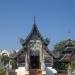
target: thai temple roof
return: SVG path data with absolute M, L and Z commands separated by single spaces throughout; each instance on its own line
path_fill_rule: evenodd
M 70 59 L 74 59 L 75 51 L 75 46 L 74 42 L 70 39 L 69 38 L 66 42 L 66 43 L 63 49 L 61 55 L 62 53 L 62 56 L 60 60 L 59 61 L 63 62 L 61 61 L 65 62 L 68 62 L 72 60 Z
M 25 45 L 30 39 L 33 35 L 37 35 L 42 41 L 45 45 L 47 45 L 46 41 L 43 37 L 39 31 L 37 26 L 35 22 L 35 21 L 34 19 L 34 23 L 32 28 L 29 34 L 26 38 L 27 39 L 23 39 L 22 45 Z
M 60 54 L 56 59 L 56 61 L 63 62 L 70 62 L 71 60 L 75 60 L 75 45 L 73 41 L 74 40 L 68 39 L 65 44 L 63 48 L 60 52 L 59 54 Z M 56 56 L 55 55 L 55 57 L 56 57 Z M 57 61 L 57 59 L 58 59 L 58 60 Z
M 24 49 L 23 48 L 25 48 L 27 44 L 30 40 L 32 37 L 32 36 L 36 35 L 38 38 L 39 36 L 39 38 L 45 46 L 46 52 L 50 54 L 48 55 L 52 55 L 52 54 L 48 48 L 47 49 L 48 44 L 46 39 L 44 39 L 44 38 L 39 31 L 39 30 L 35 22 L 35 16 L 34 18 L 34 22 L 31 30 L 27 37 L 24 39 L 20 39 L 20 42 L 23 47 L 22 46 L 21 50 L 20 48 L 18 52 L 17 52 L 16 56 L 24 51 Z
M 70 47 L 75 46 L 75 45 L 71 39 L 68 39 L 66 42 L 65 47 Z
M 60 61 L 65 62 L 69 62 L 71 59 L 71 54 L 65 54 L 63 57 L 63 59 L 62 57 Z

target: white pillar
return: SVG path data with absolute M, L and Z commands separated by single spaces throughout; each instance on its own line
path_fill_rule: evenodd
M 27 46 L 28 45 L 24 46 L 23 48 L 25 52 L 25 69 L 28 70 L 28 52 L 27 48 L 28 50 Z
M 45 69 L 44 57 L 44 54 L 41 61 L 41 68 L 43 72 Z
M 40 56 L 41 66 L 42 74 L 46 74 L 45 68 L 44 57 L 44 53 L 43 48 L 44 50 L 43 45 L 42 43 L 42 47 L 40 51 Z
M 26 70 L 25 73 L 26 75 L 29 74 L 29 62 L 28 62 L 28 52 L 25 53 L 27 55 L 25 56 L 25 70 Z M 27 48 L 26 48 L 27 49 Z M 26 51 L 27 51 L 27 50 Z
M 9 65 L 8 65 L 10 70 L 11 68 L 12 70 L 12 66 L 10 62 L 13 60 L 9 60 Z
M 72 70 L 70 65 L 69 63 L 68 70 L 68 74 L 66 75 L 72 75 L 71 69 Z

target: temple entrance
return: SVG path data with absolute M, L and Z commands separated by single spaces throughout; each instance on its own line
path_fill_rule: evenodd
M 30 69 L 39 69 L 40 67 L 40 61 L 39 63 L 40 59 L 39 56 L 30 56 Z

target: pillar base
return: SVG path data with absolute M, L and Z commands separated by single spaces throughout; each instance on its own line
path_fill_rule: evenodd
M 42 75 L 46 75 L 46 71 L 42 71 Z
M 25 75 L 29 75 L 29 71 L 25 71 Z

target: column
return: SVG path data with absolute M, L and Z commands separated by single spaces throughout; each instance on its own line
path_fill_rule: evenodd
M 26 47 L 25 59 L 25 75 L 29 75 L 29 67 L 28 56 L 28 52 Z
M 41 62 L 41 66 L 42 74 L 45 75 L 46 74 L 45 69 L 44 57 L 44 50 L 43 52 L 44 48 L 42 43 L 42 49 L 40 54 Z

